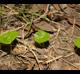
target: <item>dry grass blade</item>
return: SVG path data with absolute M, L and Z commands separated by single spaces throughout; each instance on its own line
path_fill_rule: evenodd
M 47 6 L 46 10 L 43 15 L 42 15 L 38 18 L 32 21 L 35 22 L 46 16 L 48 12 L 49 4 L 47 4 Z

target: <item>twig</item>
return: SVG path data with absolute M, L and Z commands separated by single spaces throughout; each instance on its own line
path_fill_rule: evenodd
M 76 21 L 75 16 L 73 20 L 73 25 L 71 35 L 69 43 L 70 42 L 71 44 L 72 40 L 72 39 L 74 32 L 75 25 Z
M 32 49 L 29 49 L 29 50 L 34 56 L 38 65 L 38 66 L 41 71 L 41 68 L 39 64 L 41 61 L 39 61 L 36 55 Z
M 49 22 L 52 23 L 51 26 L 55 27 L 57 30 L 57 26 L 56 28 L 55 24 L 58 26 L 63 24 L 53 21 L 52 22 L 49 18 L 45 17 L 44 17 L 42 18 Z M 63 29 L 62 27 L 61 29 Z
M 60 28 L 61 30 L 60 26 L 61 25 L 59 25 L 57 33 L 55 37 L 55 39 L 57 39 L 60 32 Z
M 7 8 L 10 10 L 11 10 L 13 9 L 6 5 L 3 6 Z
M 56 50 L 55 48 L 52 44 L 52 47 L 55 53 L 58 54 L 60 53 L 57 52 L 57 48 Z M 56 41 L 55 40 L 55 42 L 56 42 Z
M 60 9 L 60 8 L 59 4 L 53 4 L 54 8 L 59 11 Z
M 39 69 L 41 69 L 39 63 L 42 61 L 39 61 L 36 55 L 32 49 L 31 50 L 28 44 L 26 45 L 25 42 L 26 41 L 22 41 L 18 39 L 24 46 L 26 46 L 26 47 L 34 56 L 39 67 Z
M 56 60 L 62 58 L 62 56 L 58 56 L 58 57 L 52 59 L 45 62 L 46 64 L 47 62 L 47 64 Z
M 46 63 L 48 64 L 49 63 L 54 61 L 58 59 L 61 59 L 65 62 L 76 68 L 78 71 L 79 69 L 79 68 L 75 66 L 75 65 L 64 59 L 63 58 L 63 56 L 59 56 L 57 57 L 52 59 L 45 62 Z M 72 53 L 66 56 L 64 56 L 64 57 L 68 57 L 74 54 Z
M 48 3 L 46 10 L 43 15 L 42 15 L 36 19 L 32 21 L 34 22 L 33 23 L 37 21 L 46 16 L 48 12 L 49 5 Z
M 75 53 L 73 52 L 65 56 L 63 57 L 66 58 L 73 55 Z
M 74 67 L 78 70 L 79 70 L 79 68 L 70 62 L 62 58 L 61 58 L 63 61 L 69 64 Z
M 10 32 L 9 31 L 16 31 L 24 27 L 24 25 L 20 27 L 17 28 L 15 28 L 11 30 L 8 30 L 5 32 L 4 33 Z M 3 33 L 2 33 L 3 34 Z
M 75 25 L 76 20 L 74 16 L 73 24 L 72 31 L 71 38 L 73 36 Z
M 13 9 L 6 5 L 3 6 L 7 8 L 12 11 L 9 12 L 9 15 L 18 14 L 18 12 L 17 12 Z M 13 13 L 14 12 L 16 13 Z

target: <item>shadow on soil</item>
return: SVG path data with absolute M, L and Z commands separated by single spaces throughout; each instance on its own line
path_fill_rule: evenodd
M 17 40 L 15 40 L 11 43 L 13 44 L 8 45 L 2 44 L 1 45 L 0 51 L 1 50 L 7 53 L 8 54 L 10 54 L 10 52 L 14 47 L 15 49 L 16 44 L 18 43 Z
M 34 45 L 38 48 L 42 48 L 40 49 L 45 48 L 47 48 L 50 44 L 48 40 L 47 42 L 40 44 L 39 44 L 35 42 Z
M 74 50 L 77 55 L 80 56 L 80 48 L 75 47 Z

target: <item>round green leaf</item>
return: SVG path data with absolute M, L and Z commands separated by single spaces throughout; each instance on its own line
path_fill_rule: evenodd
M 74 45 L 79 48 L 80 48 L 80 37 L 77 37 L 74 41 Z
M 35 42 L 39 43 L 40 44 L 45 42 L 49 40 L 50 36 L 50 34 L 44 31 L 40 30 L 34 34 L 34 38 Z
M 15 31 L 7 31 L 9 32 L 5 32 L 0 35 L 0 43 L 5 44 L 10 44 L 15 40 L 18 35 L 19 34 Z

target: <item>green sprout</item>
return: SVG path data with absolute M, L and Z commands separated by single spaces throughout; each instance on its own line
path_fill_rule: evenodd
M 18 35 L 19 34 L 15 31 L 7 31 L 9 32 L 5 32 L 1 34 L 0 35 L 0 43 L 5 44 L 10 44 L 15 40 Z
M 80 48 L 80 37 L 77 37 L 74 41 L 74 45 L 78 48 Z
M 34 40 L 36 43 L 41 44 L 47 42 L 50 38 L 50 34 L 49 33 L 42 30 L 40 30 L 34 34 Z

